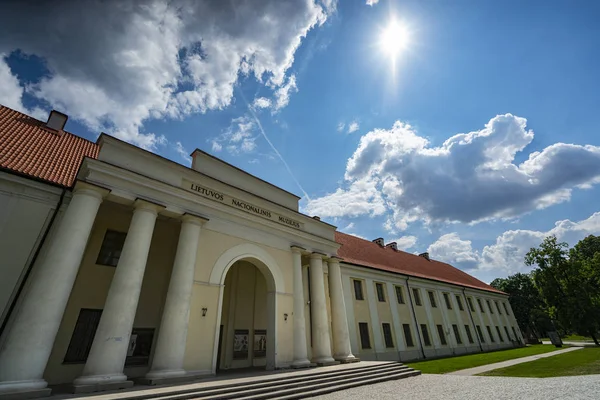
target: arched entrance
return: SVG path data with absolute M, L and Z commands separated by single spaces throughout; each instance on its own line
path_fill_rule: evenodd
M 216 263 L 211 274 L 210 283 L 221 285 L 213 358 L 213 373 L 217 373 L 217 365 L 221 369 L 229 369 L 253 367 L 263 367 L 269 371 L 277 367 L 276 357 L 277 335 L 276 325 L 277 305 L 277 292 L 285 292 L 283 278 L 277 265 L 271 256 L 257 245 L 243 244 L 226 251 Z

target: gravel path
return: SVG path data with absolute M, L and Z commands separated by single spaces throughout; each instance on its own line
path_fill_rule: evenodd
M 392 399 L 473 400 L 477 399 L 514 400 L 518 399 L 537 400 L 566 399 L 571 400 L 600 399 L 600 375 L 594 375 L 552 378 L 522 378 L 443 375 L 424 374 L 416 377 L 350 389 L 317 397 L 313 399 L 341 400 Z

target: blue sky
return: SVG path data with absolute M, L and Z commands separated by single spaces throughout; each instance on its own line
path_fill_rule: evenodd
M 333 223 L 343 231 L 371 239 L 381 236 L 410 252 L 429 251 L 433 257 L 451 263 L 488 282 L 494 278 L 529 269 L 522 262 L 525 252 L 551 233 L 572 244 L 589 234 L 599 234 L 600 139 L 596 114 L 600 104 L 600 5 L 594 1 L 437 1 L 257 1 L 240 3 L 235 9 L 217 2 L 124 2 L 109 8 L 103 2 L 40 4 L 26 1 L 1 5 L 0 24 L 7 31 L 0 35 L 0 103 L 43 119 L 52 107 L 70 115 L 67 129 L 94 141 L 102 130 L 189 166 L 188 154 L 198 147 L 302 197 L 301 210 Z M 406 45 L 393 56 L 381 46 L 381 36 L 394 20 L 400 27 Z

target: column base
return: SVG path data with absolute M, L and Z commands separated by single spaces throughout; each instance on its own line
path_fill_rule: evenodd
M 133 381 L 129 381 L 125 375 L 121 373 L 117 374 L 84 376 L 75 379 L 73 383 L 73 393 L 77 394 L 82 393 L 87 393 L 103 391 L 116 390 L 127 388 L 133 386 Z
M 197 379 L 201 376 L 197 374 L 192 374 L 182 369 L 180 370 L 168 370 L 150 371 L 145 377 L 140 379 L 136 379 L 136 382 L 141 384 L 148 385 L 152 385 L 170 384 L 186 382 L 192 381 Z
M 134 383 L 131 381 L 125 380 L 127 381 L 113 382 L 108 382 L 92 384 L 82 385 L 73 385 L 73 393 L 76 394 L 88 393 L 106 391 L 118 390 L 132 387 Z
M 323 357 L 319 358 L 312 361 L 318 365 L 316 366 L 325 366 L 336 365 L 340 364 L 340 362 L 335 360 L 331 357 Z
M 352 355 L 348 356 L 334 356 L 334 358 L 337 362 L 338 361 L 343 364 L 351 363 L 360 362 L 360 360 L 359 358 L 354 356 L 355 355 Z
M 296 369 L 306 368 L 315 367 L 318 365 L 314 363 L 312 363 L 307 359 L 303 359 L 305 360 L 298 360 L 293 362 L 290 366 L 291 368 Z
M 47 388 L 47 382 L 41 378 L 37 380 L 11 381 L 0 382 L 0 400 L 13 400 L 26 399 L 49 396 L 51 393 L 51 389 Z
M 45 397 L 51 396 L 51 388 L 44 388 L 42 389 L 33 389 L 21 391 L 11 392 L 0 392 L 0 400 L 24 400 Z

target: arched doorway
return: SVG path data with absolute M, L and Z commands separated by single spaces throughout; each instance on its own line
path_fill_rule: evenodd
M 283 278 L 277 265 L 273 259 L 267 252 L 255 245 L 243 244 L 226 251 L 218 260 L 211 273 L 210 282 L 221 286 L 213 357 L 213 373 L 217 373 L 217 366 L 221 369 L 230 369 L 254 367 L 262 367 L 268 370 L 277 368 L 276 354 L 277 338 L 276 322 L 277 308 L 277 293 L 285 293 Z

